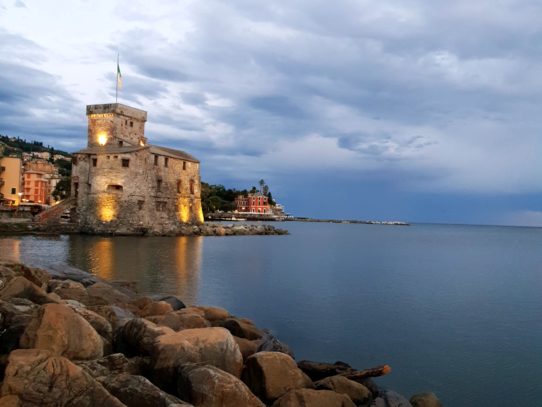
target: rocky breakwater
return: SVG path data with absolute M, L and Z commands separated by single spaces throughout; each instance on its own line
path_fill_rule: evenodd
M 340 361 L 332 364 L 304 361 L 296 362 L 289 348 L 248 320 L 231 315 L 228 311 L 217 307 L 187 306 L 178 298 L 169 296 L 153 299 L 138 295 L 125 284 L 110 285 L 72 269 L 54 274 L 13 263 L 0 263 L 0 406 L 48 406 L 153 407 L 157 406 L 254 407 L 335 407 L 369 406 L 384 407 L 432 407 L 442 405 L 433 394 L 418 394 L 408 400 L 397 393 L 379 388 L 371 378 L 389 372 L 390 368 L 385 366 L 359 371 Z

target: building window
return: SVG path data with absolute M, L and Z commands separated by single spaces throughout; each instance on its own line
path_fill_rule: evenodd
M 123 146 L 123 141 L 121 140 L 118 141 L 118 146 L 121 147 Z
M 11 193 L 12 195 L 16 194 L 16 188 L 11 188 Z
M 154 165 L 157 166 L 158 164 L 158 155 L 154 155 Z
M 130 127 L 133 127 L 133 121 L 130 121 Z
M 126 118 L 125 123 L 126 126 L 128 124 L 128 120 Z
M 194 180 L 190 180 L 190 194 L 194 194 L 195 189 Z
M 79 183 L 78 182 L 74 182 L 74 195 L 76 199 L 78 196 Z
M 164 157 L 164 166 L 167 167 L 168 167 L 168 163 L 169 159 L 168 157 Z
M 130 160 L 128 159 L 122 159 L 122 167 L 128 168 L 129 166 Z
M 92 158 L 92 166 L 95 167 L 97 166 L 97 158 Z
M 177 193 L 181 193 L 182 189 L 182 182 L 183 181 L 179 180 L 177 182 Z
M 72 159 L 72 165 L 77 165 L 77 158 L 75 155 Z
M 137 201 L 138 209 L 139 210 L 141 211 L 143 209 L 144 205 L 144 201 L 143 200 L 139 200 Z
M 166 202 L 162 201 L 157 201 L 156 204 L 156 210 L 159 211 L 165 211 L 166 209 Z
M 183 161 L 183 170 L 186 170 L 186 163 L 187 165 L 186 161 Z
M 161 190 L 162 185 L 162 181 L 163 180 L 159 179 L 157 181 L 157 192 L 160 192 Z

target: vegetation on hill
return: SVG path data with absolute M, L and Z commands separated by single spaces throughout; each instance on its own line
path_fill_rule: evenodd
M 36 141 L 29 141 L 16 137 L 10 137 L 6 135 L 0 135 L 0 141 L 4 146 L 4 155 L 14 155 L 21 156 L 23 152 L 31 153 L 34 152 L 36 153 L 41 152 L 49 152 L 51 156 L 58 155 L 63 155 L 67 157 L 71 156 L 70 154 L 62 150 L 58 150 L 51 146 L 44 146 L 42 142 Z

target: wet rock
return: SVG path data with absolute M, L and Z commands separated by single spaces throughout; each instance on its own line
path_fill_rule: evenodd
M 202 315 L 203 313 L 199 310 L 189 307 L 163 315 L 151 317 L 147 317 L 147 319 L 159 325 L 166 326 L 176 331 L 187 329 L 210 327 L 210 323 Z
M 225 328 L 229 330 L 232 334 L 238 337 L 247 339 L 251 340 L 260 339 L 264 336 L 264 332 L 258 328 L 250 321 L 246 319 L 232 318 L 228 318 L 228 319 L 216 322 L 216 326 L 220 326 Z
M 247 358 L 245 368 L 243 372 L 243 380 L 255 395 L 266 402 L 270 402 L 280 397 L 292 389 L 309 388 L 313 387 L 312 381 L 298 368 L 294 360 L 288 355 L 278 352 L 259 352 Z
M 110 285 L 105 283 L 97 282 L 87 288 L 87 292 L 89 297 L 87 305 L 102 305 L 125 304 L 129 303 L 133 298 L 127 295 L 127 294 L 116 289 Z
M 115 329 L 130 320 L 136 316 L 130 311 L 115 305 L 104 305 L 100 306 L 92 306 L 86 307 L 90 310 L 98 314 L 105 318 L 111 325 Z
M 434 393 L 421 393 L 412 396 L 409 401 L 413 407 L 442 407 L 442 403 L 440 401 Z
M 40 287 L 31 282 L 25 278 L 20 276 L 18 276 L 8 280 L 0 291 L 0 299 L 7 301 L 13 298 L 25 298 L 37 304 L 56 303 L 59 301 L 51 297 Z
M 63 299 L 68 300 L 74 300 L 84 304 L 89 304 L 89 296 L 86 289 L 84 285 L 78 282 L 67 280 L 52 280 L 49 284 L 49 291 L 58 295 Z
M 168 303 L 173 307 L 171 308 L 175 311 L 185 308 L 187 306 L 180 299 L 175 296 L 171 295 L 166 295 L 168 296 L 158 296 L 154 299 L 158 301 L 163 301 Z
M 336 393 L 332 391 L 326 390 L 296 389 L 290 391 L 273 403 L 272 407 L 356 407 L 355 405 L 349 397 L 343 394 Z
M 102 386 L 79 367 L 63 357 L 55 356 L 49 351 L 34 349 L 20 349 L 13 351 L 10 355 L 5 377 L 2 387 L 3 396 L 12 395 L 18 396 L 24 406 L 45 406 L 90 407 L 94 406 L 107 407 L 121 407 L 125 405 L 105 390 Z
M 100 381 L 106 389 L 128 407 L 165 407 L 173 405 L 190 406 L 181 400 L 173 396 L 162 391 L 143 376 L 126 374 L 113 375 L 102 378 Z
M 278 340 L 275 336 L 268 332 L 265 332 L 264 336 L 261 339 L 261 341 L 257 351 L 260 352 L 278 352 L 285 353 L 295 359 L 294 353 L 288 345 L 284 344 Z
M 348 379 L 342 376 L 331 376 L 314 383 L 317 390 L 331 390 L 340 394 L 346 394 L 356 405 L 368 405 L 372 399 L 372 393 L 368 388 L 361 384 Z
M 47 304 L 42 306 L 37 317 L 30 322 L 22 336 L 20 343 L 22 348 L 32 348 L 48 350 L 54 354 L 64 356 L 71 359 L 91 359 L 103 356 L 103 340 L 93 327 L 83 318 L 67 305 L 63 304 Z
M 371 405 L 371 407 L 412 407 L 409 401 L 401 395 L 393 391 L 388 390 L 381 392 L 380 396 L 376 398 Z
M 127 322 L 115 332 L 115 340 L 114 338 L 115 349 L 128 355 L 151 355 L 154 349 L 154 343 L 159 336 L 175 333 L 172 329 L 164 326 L 159 326 L 148 320 L 141 318 L 134 318 Z
M 206 407 L 264 407 L 264 404 L 253 394 L 243 382 L 236 377 L 213 366 L 205 365 L 206 366 L 188 365 L 181 369 L 181 378 L 178 385 L 178 394 L 186 395 L 187 399 L 197 407 L 201 406 Z
M 210 328 L 187 329 L 175 333 L 159 336 L 156 341 L 153 352 L 153 373 L 154 381 L 167 391 L 175 386 L 174 378 L 180 367 L 192 363 L 199 364 L 203 363 L 215 366 L 239 378 L 243 365 L 243 360 L 237 344 L 227 329 L 216 327 Z

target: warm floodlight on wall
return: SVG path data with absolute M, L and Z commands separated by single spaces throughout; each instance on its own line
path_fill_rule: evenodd
M 107 140 L 108 138 L 106 133 L 99 133 L 97 139 L 98 143 L 100 146 L 104 146 L 107 142 Z

